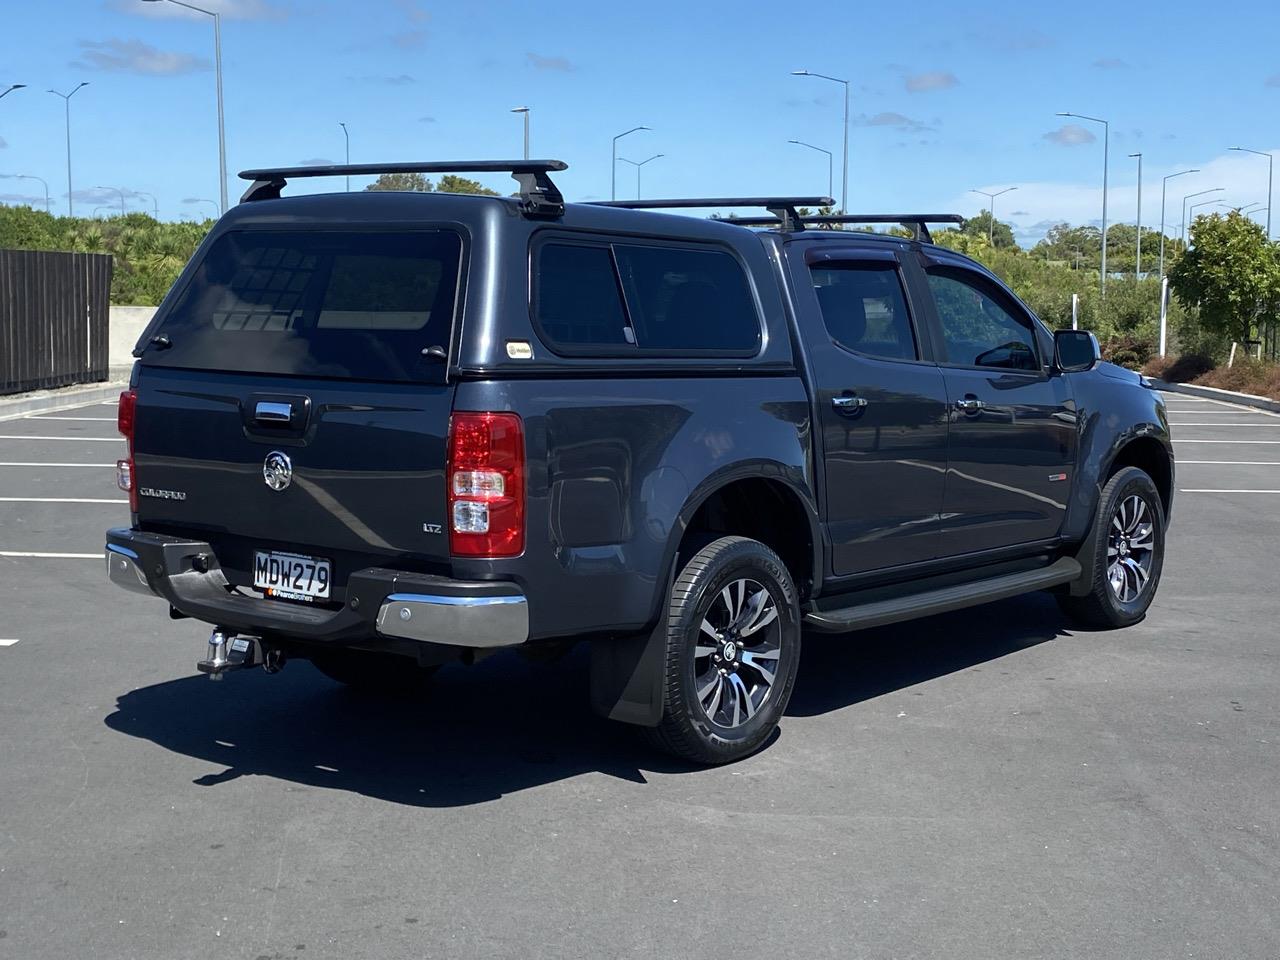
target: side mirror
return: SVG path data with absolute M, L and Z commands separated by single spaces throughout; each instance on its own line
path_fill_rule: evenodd
M 1055 352 L 1054 363 L 1058 370 L 1064 372 L 1084 372 L 1092 369 L 1101 359 L 1100 347 L 1097 338 L 1090 331 L 1072 330 L 1059 330 L 1054 333 Z

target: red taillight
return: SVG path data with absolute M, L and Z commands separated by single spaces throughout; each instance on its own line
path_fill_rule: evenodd
M 117 461 L 117 483 L 120 489 L 129 492 L 130 510 L 136 512 L 138 508 L 138 497 L 134 461 L 134 434 L 137 396 L 135 391 L 130 390 L 121 393 L 119 397 L 117 416 L 118 431 L 127 439 L 128 449 L 128 458 Z
M 472 557 L 509 557 L 519 555 L 524 548 L 524 445 L 521 421 L 517 415 L 508 413 L 454 412 L 450 422 L 447 477 L 450 548 L 454 555 Z

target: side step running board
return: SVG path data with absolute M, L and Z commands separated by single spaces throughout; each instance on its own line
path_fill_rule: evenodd
M 841 609 L 808 612 L 804 616 L 804 623 L 816 630 L 827 632 L 843 632 L 869 628 L 906 620 L 934 615 L 1051 587 L 1076 579 L 1081 573 L 1081 567 L 1074 559 L 1065 557 L 1044 568 L 994 577 L 986 580 L 950 586 L 922 593 L 861 604 Z

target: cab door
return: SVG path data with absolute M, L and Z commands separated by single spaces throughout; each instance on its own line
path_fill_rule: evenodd
M 1060 533 L 1072 485 L 1077 446 L 1075 406 L 1067 379 L 1052 373 L 1033 315 L 1006 289 L 987 274 L 958 259 L 922 257 L 922 287 L 928 290 L 933 338 L 948 400 L 948 457 L 941 531 L 941 556 L 948 557 L 1051 540 Z
M 821 437 L 823 492 L 833 575 L 841 577 L 929 560 L 937 556 L 947 450 L 947 395 L 941 371 L 927 356 L 902 276 L 897 248 L 832 250 L 825 245 L 808 250 L 808 257 L 790 257 L 799 321 L 814 380 L 813 388 Z

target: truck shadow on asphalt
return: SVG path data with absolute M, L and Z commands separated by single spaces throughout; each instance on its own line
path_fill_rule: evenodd
M 430 693 L 418 700 L 381 699 L 352 692 L 322 676 L 307 663 L 295 662 L 276 677 L 253 670 L 214 683 L 202 676 L 189 676 L 125 693 L 104 722 L 111 729 L 217 767 L 193 782 L 210 788 L 249 775 L 273 777 L 306 788 L 343 790 L 409 806 L 444 807 L 478 803 L 585 773 L 598 772 L 645 784 L 645 773 L 675 774 L 700 769 L 653 753 L 630 729 L 594 717 L 587 704 L 587 655 L 582 647 L 557 664 L 530 663 L 516 656 L 497 656 L 470 669 L 451 665 L 440 672 Z M 1063 635 L 1065 625 L 1051 597 L 1042 594 L 843 637 L 807 635 L 799 676 L 787 715 L 814 717 L 942 676 L 1014 654 Z

